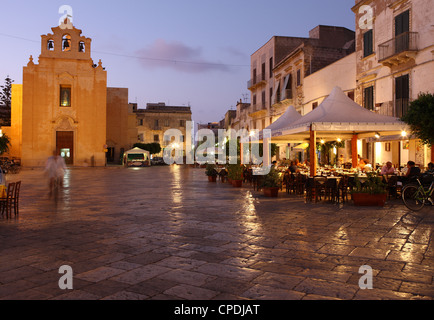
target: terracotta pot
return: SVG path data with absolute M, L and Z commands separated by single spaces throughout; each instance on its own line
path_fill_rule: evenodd
M 278 197 L 278 195 L 279 187 L 264 187 L 264 195 L 268 197 Z
M 218 177 L 215 176 L 208 176 L 209 183 L 210 182 L 216 182 L 216 178 Z
M 387 198 L 387 194 L 378 194 L 358 193 L 353 193 L 352 196 L 353 202 L 354 200 L 354 205 L 359 206 L 384 206 Z
M 242 180 L 232 180 L 232 185 L 235 187 L 241 187 L 242 185 Z

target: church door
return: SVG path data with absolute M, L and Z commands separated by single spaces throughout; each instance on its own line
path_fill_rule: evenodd
M 67 165 L 73 165 L 74 144 L 73 139 L 74 141 L 74 132 L 72 131 L 57 131 L 56 134 L 56 153 L 64 158 Z

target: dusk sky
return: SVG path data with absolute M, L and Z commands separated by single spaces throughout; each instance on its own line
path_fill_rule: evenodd
M 247 83 L 250 77 L 250 55 L 274 36 L 287 36 L 308 37 L 309 31 L 318 25 L 335 25 L 355 30 L 355 18 L 351 8 L 354 4 L 354 0 L 269 0 L 265 1 L 251 0 L 145 0 L 103 1 L 99 0 L 25 1 L 2 0 L 0 12 L 0 83 L 4 85 L 4 79 L 8 75 L 17 83 L 22 83 L 22 67 L 27 64 L 30 54 L 34 57 L 35 64 L 40 53 L 40 36 L 51 32 L 51 27 L 56 27 L 61 16 L 58 12 L 61 5 L 70 5 L 73 10 L 73 25 L 84 32 L 81 34 L 92 39 L 92 59 L 96 64 L 100 58 L 108 73 L 108 86 L 129 88 L 129 102 L 137 102 L 140 108 L 145 108 L 147 102 L 164 102 L 168 105 L 191 105 L 194 121 L 200 123 L 220 121 L 231 107 L 235 108 L 237 101 L 250 96 Z

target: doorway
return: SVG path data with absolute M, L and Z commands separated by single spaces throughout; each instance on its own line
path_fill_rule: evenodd
M 72 131 L 57 131 L 56 134 L 56 154 L 62 156 L 62 158 L 64 158 L 66 164 L 69 165 L 73 165 L 74 147 L 74 132 Z

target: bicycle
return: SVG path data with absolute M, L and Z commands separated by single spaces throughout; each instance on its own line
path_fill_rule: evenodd
M 404 186 L 402 190 L 402 198 L 404 203 L 407 208 L 414 211 L 418 211 L 422 209 L 426 204 L 434 205 L 432 196 L 434 192 L 434 178 L 430 176 L 431 183 L 428 188 L 426 183 L 425 185 L 421 182 L 419 177 L 416 178 L 417 183 L 411 183 Z

